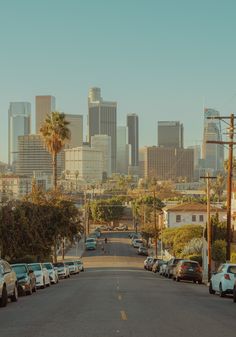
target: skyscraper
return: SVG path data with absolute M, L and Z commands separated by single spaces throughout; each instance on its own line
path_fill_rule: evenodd
M 128 114 L 127 117 L 128 137 L 128 144 L 132 145 L 131 146 L 131 158 L 130 160 L 131 166 L 136 167 L 138 167 L 139 163 L 139 127 L 138 116 L 135 114 Z
M 221 128 L 220 121 L 216 119 L 208 119 L 208 117 L 216 117 L 221 116 L 219 112 L 213 109 L 206 108 L 204 111 L 204 130 L 203 137 L 202 154 L 202 158 L 204 161 L 204 168 L 211 171 L 216 173 L 224 169 L 224 149 L 223 145 L 219 144 L 207 144 L 206 142 L 210 140 L 213 141 L 221 141 L 222 139 Z
M 88 103 L 88 131 L 89 141 L 91 144 L 91 137 L 95 135 L 106 135 L 111 136 L 111 166 L 112 172 L 116 172 L 116 162 L 117 140 L 116 141 L 117 133 L 117 103 L 113 102 L 103 101 L 101 94 L 101 89 L 96 87 L 89 90 Z
M 158 121 L 158 146 L 174 148 L 182 148 L 184 147 L 183 134 L 183 129 L 184 131 L 183 125 L 178 121 Z
M 53 111 L 55 111 L 55 97 L 53 96 L 48 96 L 36 96 L 35 104 L 36 112 L 36 132 L 38 135 L 41 126 L 45 119 L 47 115 L 48 114 L 49 114 Z
M 129 156 L 129 148 L 127 136 L 128 134 L 128 128 L 125 126 L 118 126 L 117 129 L 117 169 L 117 173 L 124 174 L 128 174 Z
M 16 163 L 17 158 L 18 142 L 18 136 L 26 135 L 30 134 L 31 130 L 31 104 L 27 102 L 11 102 L 9 107 L 8 114 L 8 161 L 9 165 L 13 165 L 13 170 Z
M 111 137 L 107 135 L 95 135 L 91 137 L 91 148 L 95 150 L 103 152 L 102 153 L 102 171 L 104 175 L 105 173 L 107 177 L 111 176 Z
M 83 145 L 83 116 L 81 115 L 65 114 L 65 119 L 70 123 L 68 126 L 69 130 L 70 128 L 71 136 L 69 144 L 69 147 L 74 148 L 74 147 L 78 147 Z

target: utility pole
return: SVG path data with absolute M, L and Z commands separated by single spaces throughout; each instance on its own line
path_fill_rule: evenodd
M 156 215 L 156 198 L 155 189 L 153 192 L 153 202 L 154 218 L 154 222 L 155 238 L 155 257 L 157 258 L 158 253 L 157 248 L 157 230 Z
M 220 117 L 218 116 L 212 117 L 208 117 L 208 119 L 229 120 L 229 122 L 224 122 L 229 125 L 229 130 L 228 134 L 229 138 L 229 141 L 206 141 L 206 143 L 213 144 L 217 144 L 228 145 L 229 147 L 228 163 L 227 188 L 227 235 L 226 242 L 227 240 L 226 251 L 226 260 L 230 262 L 231 254 L 231 208 L 232 182 L 233 160 L 233 147 L 236 143 L 235 141 L 234 143 L 234 119 L 236 118 L 233 113 L 229 116 Z
M 211 274 L 211 270 L 212 252 L 212 227 L 211 222 L 210 203 L 210 179 L 214 179 L 218 178 L 214 176 L 210 176 L 208 171 L 207 176 L 201 176 L 200 178 L 206 179 L 207 185 L 207 233 L 208 251 L 208 281 L 210 280 Z

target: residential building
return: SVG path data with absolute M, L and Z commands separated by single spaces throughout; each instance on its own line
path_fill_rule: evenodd
M 88 101 L 88 131 L 89 141 L 91 145 L 91 137 L 95 135 L 107 135 L 111 137 L 111 163 L 112 161 L 111 167 L 112 173 L 116 172 L 116 162 L 117 140 L 117 102 L 112 102 L 104 101 L 101 95 L 101 88 L 91 88 L 89 92 Z
M 103 168 L 102 167 L 103 174 L 104 176 L 109 177 L 111 176 L 111 137 L 107 135 L 95 135 L 91 137 L 91 148 L 102 152 L 103 160 L 102 158 Z
M 71 136 L 69 146 L 71 148 L 78 147 L 83 145 L 83 115 L 67 114 L 65 114 L 66 120 L 67 121 L 71 124 L 68 125 L 69 130 L 70 128 Z
M 89 183 L 94 182 L 101 182 L 103 175 L 103 153 L 100 151 L 94 149 L 87 146 L 83 146 L 75 148 L 69 149 L 65 149 L 65 167 L 66 179 L 87 182 Z
M 207 205 L 199 203 L 186 203 L 177 205 L 173 206 L 170 206 L 163 209 L 164 214 L 163 215 L 163 219 L 164 227 L 168 227 L 170 228 L 175 227 L 179 227 L 185 225 L 197 224 L 199 225 L 206 226 L 207 218 Z M 226 210 L 221 208 L 211 207 L 211 215 L 218 213 L 220 221 L 226 221 Z
M 36 114 L 35 119 L 36 117 L 36 134 L 39 134 L 40 129 L 43 122 L 45 121 L 47 114 L 49 114 L 54 111 L 55 111 L 56 107 L 56 101 L 54 96 L 46 95 L 44 96 L 36 96 L 35 103 Z
M 213 109 L 206 108 L 204 111 L 204 130 L 203 137 L 202 154 L 204 169 L 209 172 L 216 174 L 219 172 L 224 170 L 224 146 L 221 144 L 210 144 L 206 141 L 222 141 L 221 125 L 219 119 L 208 119 L 214 117 L 219 117 L 220 113 Z
M 177 148 L 183 148 L 184 146 L 184 131 L 183 124 L 178 121 L 158 121 L 158 146 L 164 147 Z
M 41 135 L 28 135 L 26 136 L 18 136 L 18 158 L 16 168 L 16 173 L 20 175 L 26 175 L 31 177 L 35 174 L 39 173 L 43 173 L 52 176 L 52 158 L 51 154 L 47 150 L 42 138 Z M 57 172 L 58 178 L 64 169 L 64 153 L 62 150 L 57 157 Z
M 24 196 L 30 192 L 31 190 L 31 178 L 27 176 L 21 176 L 13 174 L 9 175 L 6 175 L 0 176 L 0 192 L 1 196 L 7 200 L 18 199 Z
M 175 148 L 168 148 L 152 146 L 153 147 L 145 147 L 144 154 L 144 177 L 149 179 L 151 178 L 155 178 L 160 181 L 170 180 L 175 181 L 193 181 L 194 159 L 194 155 L 193 150 L 189 149 Z
M 117 129 L 117 156 L 116 171 L 121 174 L 126 175 L 128 174 L 129 158 L 129 148 L 127 136 L 128 132 L 128 128 L 125 126 L 118 126 Z
M 31 104 L 28 102 L 11 102 L 9 107 L 8 114 L 8 164 L 12 166 L 14 172 L 17 158 L 18 136 L 26 135 L 30 134 L 31 130 Z
M 136 172 L 138 171 L 139 161 L 139 124 L 138 115 L 134 114 L 128 114 L 127 117 L 128 138 L 128 144 L 132 145 L 131 146 L 131 151 L 130 166 L 134 167 L 133 168 L 132 171 Z

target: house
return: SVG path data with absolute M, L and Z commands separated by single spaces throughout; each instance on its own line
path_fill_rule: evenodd
M 163 209 L 163 216 L 164 226 L 169 228 L 182 226 L 188 224 L 198 224 L 205 225 L 207 221 L 207 205 L 199 203 L 184 203 L 179 205 L 171 206 L 167 207 Z M 220 221 L 226 221 L 226 210 L 221 208 L 217 208 L 212 206 L 210 212 L 211 210 L 211 215 L 218 213 Z

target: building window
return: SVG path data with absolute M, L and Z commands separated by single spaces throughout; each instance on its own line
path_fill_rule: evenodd
M 196 215 L 192 215 L 192 222 L 196 222 Z
M 204 221 L 204 216 L 203 215 L 199 215 L 199 221 L 202 222 Z
M 176 222 L 181 222 L 181 215 L 176 215 Z

